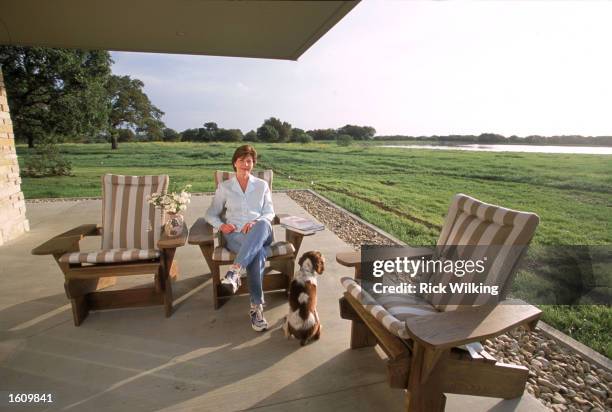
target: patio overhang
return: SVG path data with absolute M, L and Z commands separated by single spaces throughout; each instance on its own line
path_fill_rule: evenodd
M 108 0 L 104 1 L 82 0 L 61 0 L 49 1 L 27 0 L 0 0 L 0 44 L 11 45 L 113 50 L 125 51 L 245 57 L 296 60 L 349 12 L 359 1 L 210 1 L 188 0 L 169 1 L 157 0 Z

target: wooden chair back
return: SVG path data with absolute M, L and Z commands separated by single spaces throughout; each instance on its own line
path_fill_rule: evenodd
M 103 190 L 102 209 L 102 249 L 132 248 L 137 249 L 156 249 L 163 223 L 163 214 L 161 210 L 148 203 L 148 197 L 155 193 L 166 193 L 168 188 L 169 180 L 168 175 L 150 176 L 128 176 L 107 174 L 102 177 Z
M 439 260 L 480 260 L 485 262 L 485 271 L 481 273 L 465 273 L 460 279 L 455 273 L 435 272 L 428 278 L 431 283 L 447 285 L 451 282 L 471 283 L 498 287 L 498 301 L 503 299 L 509 290 L 520 259 L 534 235 L 540 219 L 535 213 L 522 212 L 482 202 L 472 197 L 460 193 L 454 198 L 449 210 L 437 244 L 435 257 Z M 428 294 L 423 296 L 440 310 L 454 310 L 458 305 L 491 303 L 491 294 L 449 293 L 442 294 Z

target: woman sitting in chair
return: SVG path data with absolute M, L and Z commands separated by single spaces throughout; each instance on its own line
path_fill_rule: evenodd
M 232 162 L 236 175 L 218 185 L 211 205 L 207 211 L 205 218 L 213 227 L 222 232 L 227 249 L 237 254 L 233 264 L 222 281 L 222 287 L 234 295 L 241 284 L 240 275 L 247 272 L 251 304 L 250 315 L 253 330 L 260 331 L 267 329 L 268 325 L 263 315 L 263 305 L 264 301 L 262 284 L 266 258 L 266 249 L 273 241 L 271 223 L 275 215 L 272 202 L 271 192 L 266 181 L 250 174 L 257 161 L 257 151 L 250 145 L 244 145 L 236 149 L 232 158 Z M 225 222 L 220 219 L 224 206 L 226 209 Z

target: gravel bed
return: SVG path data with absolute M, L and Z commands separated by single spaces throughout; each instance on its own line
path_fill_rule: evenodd
M 579 411 L 602 412 L 612 410 L 612 373 L 600 368 L 537 331 L 528 331 L 521 327 L 485 342 L 485 349 L 500 362 L 524 365 L 530 370 L 526 390 L 552 411 Z M 393 245 L 394 243 L 346 214 L 306 191 L 288 191 L 287 195 L 343 240 L 357 249 L 363 244 Z
M 324 225 L 341 239 L 352 246 L 357 250 L 363 244 L 390 245 L 395 245 L 392 241 L 364 225 L 360 222 L 338 209 L 328 204 L 312 194 L 306 191 L 287 191 L 286 194 Z

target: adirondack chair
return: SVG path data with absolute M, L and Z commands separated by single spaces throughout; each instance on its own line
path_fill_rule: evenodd
M 147 202 L 147 195 L 167 191 L 169 179 L 167 175 L 155 176 L 124 176 L 108 174 L 102 177 L 103 196 L 102 201 L 102 227 L 95 224 L 85 224 L 58 235 L 32 250 L 33 255 L 53 255 L 65 277 L 65 291 L 71 303 L 75 327 L 79 326 L 87 316 L 90 310 L 95 310 L 154 305 L 164 305 L 166 318 L 171 316 L 173 299 L 171 280 L 178 276 L 178 266 L 174 259 L 176 248 L 184 245 L 187 238 L 187 228 L 184 224 L 182 235 L 170 238 L 163 233 L 163 213 Z M 106 291 L 98 291 L 116 283 L 116 276 L 155 274 L 153 287 Z M 80 252 L 79 241 L 87 236 L 102 236 L 101 250 Z
M 231 296 L 226 295 L 221 287 L 221 265 L 231 265 L 235 257 L 234 253 L 225 248 L 225 243 L 221 232 L 214 233 L 213 227 L 203 218 L 199 218 L 190 229 L 188 243 L 199 246 L 204 257 L 211 271 L 213 283 L 213 300 L 215 309 L 221 307 Z M 268 248 L 268 258 L 269 266 L 264 270 L 263 291 L 285 290 L 288 294 L 289 285 L 295 270 L 295 262 L 304 236 L 311 235 L 285 229 L 285 241 L 274 241 Z M 266 181 L 272 190 L 273 170 L 253 171 L 253 175 Z M 215 171 L 214 176 L 216 186 L 234 176 L 233 172 Z M 241 285 L 236 294 L 248 293 L 248 280 L 244 274 Z M 286 216 L 278 213 L 274 218 L 273 225 L 278 225 L 281 217 Z
M 387 361 L 388 379 L 391 387 L 406 389 L 406 411 L 444 411 L 446 393 L 465 394 L 510 399 L 523 395 L 528 373 L 528 368 L 499 362 L 484 349 L 480 342 L 503 333 L 520 325 L 534 328 L 541 314 L 541 310 L 526 304 L 505 304 L 510 302 L 480 304 L 472 301 L 466 304 L 465 296 L 431 295 L 384 295 L 375 299 L 360 284 L 362 261 L 358 251 L 337 254 L 337 262 L 355 268 L 355 278 L 345 277 L 340 279 L 346 291 L 340 301 L 341 317 L 352 321 L 350 346 L 354 349 L 379 344 L 388 357 Z M 493 263 L 483 283 L 499 285 L 502 298 L 508 291 L 519 261 L 535 232 L 540 219 L 535 214 L 516 211 L 484 203 L 460 193 L 454 199 L 450 207 L 435 250 L 423 248 L 408 249 L 405 254 L 417 259 L 445 257 L 468 245 L 479 247 L 493 245 L 497 247 Z M 444 284 L 451 280 L 446 274 L 430 273 L 424 277 Z

